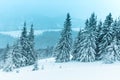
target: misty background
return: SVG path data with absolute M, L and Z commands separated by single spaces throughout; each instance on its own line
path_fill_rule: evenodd
M 6 47 L 6 44 L 9 43 L 10 45 L 14 44 L 14 43 L 18 37 L 13 37 L 20 35 L 20 32 L 23 27 L 23 24 L 26 20 L 27 25 L 27 29 L 30 29 L 30 26 L 33 22 L 34 26 L 34 29 L 37 30 L 43 30 L 38 32 L 40 33 L 35 33 L 35 41 L 37 45 L 34 47 L 38 48 L 42 48 L 55 45 L 55 44 L 59 38 L 59 29 L 63 28 L 63 26 L 66 16 L 67 13 L 69 12 L 71 16 L 72 20 L 72 28 L 78 29 L 73 31 L 73 37 L 76 37 L 77 31 L 79 31 L 79 29 L 84 27 L 85 20 L 90 17 L 91 13 L 96 12 L 94 13 L 98 16 L 98 20 L 104 20 L 107 14 L 108 15 L 110 11 L 115 19 L 119 17 L 120 13 L 120 9 L 119 0 L 0 0 L 0 48 L 2 48 Z
M 112 13 L 114 18 L 117 18 L 120 14 L 120 9 L 119 0 L 0 0 L 0 31 L 4 31 L 15 30 L 21 29 L 23 26 L 23 22 L 26 21 L 29 27 L 32 22 L 34 24 L 34 28 L 36 29 L 61 28 L 62 28 L 63 23 L 67 13 L 69 12 L 71 14 L 73 27 L 83 27 L 85 19 L 89 17 L 91 13 L 95 12 L 99 17 L 97 18 L 103 20 L 104 20 L 105 16 L 110 12 Z

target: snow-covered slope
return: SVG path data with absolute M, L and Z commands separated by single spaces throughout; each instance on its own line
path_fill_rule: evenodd
M 99 62 L 91 63 L 84 63 L 76 62 L 60 63 L 54 63 L 54 58 L 50 58 L 48 59 L 44 59 L 39 61 L 39 70 L 37 71 L 32 71 L 33 67 L 33 66 L 26 67 L 19 69 L 15 70 L 12 72 L 8 72 L 8 73 L 0 71 L 0 80 L 120 80 L 120 65 L 119 63 L 111 64 L 103 64 Z M 15 73 L 17 72 L 19 71 L 19 73 Z

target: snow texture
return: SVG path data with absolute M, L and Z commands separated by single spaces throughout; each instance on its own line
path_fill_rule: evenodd
M 85 63 L 76 62 L 62 63 L 55 63 L 55 62 L 54 58 L 51 58 L 47 59 L 39 60 L 39 70 L 37 71 L 32 71 L 33 67 L 33 66 L 26 67 L 14 70 L 13 72 L 8 72 L 8 73 L 0 71 L 0 80 L 119 80 L 120 78 L 119 76 L 120 72 L 120 65 L 119 63 L 109 64 L 102 64 L 101 62 Z

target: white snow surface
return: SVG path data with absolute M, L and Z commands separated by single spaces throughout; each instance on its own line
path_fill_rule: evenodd
M 30 66 L 14 70 L 13 72 L 3 72 L 1 69 L 0 74 L 0 80 L 120 80 L 120 63 L 108 64 L 102 64 L 101 62 L 87 63 L 76 62 L 60 63 L 55 63 L 54 60 L 55 62 L 54 58 L 51 58 L 47 59 L 39 60 L 39 70 L 35 71 L 32 71 L 33 67 L 34 66 Z M 20 71 L 19 72 L 19 73 L 16 72 Z
M 16 38 L 20 37 L 21 33 L 21 31 L 19 30 L 17 31 L 0 31 L 0 34 L 8 35 L 12 37 Z M 41 35 L 45 32 L 57 32 L 62 30 L 60 29 L 45 29 L 43 30 L 35 30 L 34 33 L 36 35 Z M 77 31 L 77 32 L 81 29 L 79 28 L 74 28 L 71 30 L 76 31 Z M 28 32 L 29 32 L 29 31 L 28 30 Z

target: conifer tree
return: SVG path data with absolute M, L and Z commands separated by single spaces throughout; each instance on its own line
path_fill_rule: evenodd
M 12 58 L 13 62 L 14 66 L 15 64 L 15 68 L 19 68 L 20 67 L 25 66 L 25 62 L 26 58 L 23 54 L 22 56 L 22 52 L 21 52 L 22 50 L 19 39 L 17 42 L 17 44 L 16 42 L 13 46 L 13 53 L 12 51 L 13 57 L 12 56 L 13 60 Z
M 66 20 L 64 24 L 64 27 L 61 33 L 61 38 L 60 38 L 58 43 L 56 47 L 55 48 L 56 62 L 66 62 L 70 61 L 70 53 L 72 45 L 72 38 L 71 34 L 72 36 L 71 31 L 72 31 L 71 28 L 71 19 L 69 14 L 68 12 Z
M 100 20 L 99 22 L 96 29 L 96 60 L 99 60 L 100 55 L 99 53 L 100 49 L 99 51 L 99 45 L 101 40 L 101 36 L 100 36 L 102 33 L 102 22 Z
M 35 60 L 34 53 L 34 49 L 33 51 L 34 47 L 34 41 L 33 43 L 34 39 L 34 33 L 33 35 L 34 31 L 33 33 L 33 27 L 32 29 L 33 25 L 31 26 L 31 30 L 28 37 L 27 33 L 26 24 L 26 23 L 25 21 L 22 33 L 20 38 L 21 50 L 22 53 L 21 53 L 25 58 L 25 63 L 24 61 L 25 66 L 34 64 Z
M 100 48 L 99 54 L 101 55 L 100 58 L 100 59 L 103 58 L 104 54 L 104 51 L 106 47 L 110 45 L 113 39 L 111 28 L 113 27 L 111 27 L 113 20 L 111 13 L 109 13 L 109 14 L 106 18 L 103 24 L 102 30 L 102 34 L 100 35 L 101 39 L 101 41 L 99 45 L 99 50 Z
M 116 20 L 113 22 L 112 28 L 112 31 L 113 37 L 116 37 L 118 42 L 119 40 L 120 42 L 120 34 L 119 36 L 120 32 L 120 19 Z
M 91 62 L 95 61 L 95 57 L 96 51 L 95 52 L 96 46 L 96 42 L 95 44 L 96 39 L 94 34 L 89 32 L 90 31 L 84 31 L 83 35 L 84 37 L 81 43 L 81 46 L 79 52 L 79 56 L 80 54 L 79 58 L 81 62 Z
M 32 23 L 31 27 L 28 37 L 28 44 L 29 42 L 28 46 L 29 44 L 28 49 L 28 54 L 30 55 L 29 59 L 30 58 L 29 62 L 30 60 L 30 64 L 34 64 L 35 63 L 36 55 L 34 49 L 34 34 L 33 25 Z
M 82 47 L 79 47 L 79 60 L 82 62 L 91 62 L 95 61 L 95 57 L 96 51 L 95 52 L 96 48 L 96 35 L 97 37 L 96 33 L 96 29 L 97 25 L 96 27 L 97 22 L 97 18 L 94 13 L 90 15 L 92 16 L 90 18 L 86 20 L 85 27 L 85 31 L 83 33 L 83 39 L 82 37 L 83 40 L 79 43 L 77 44 L 82 44 L 80 46 Z
M 9 44 L 7 44 L 5 50 L 3 57 L 3 62 L 6 63 L 6 59 L 9 58 L 7 57 L 8 53 L 8 52 L 10 48 Z
M 72 57 L 73 55 L 72 60 L 76 61 L 80 61 L 80 57 L 81 53 L 80 51 L 82 46 L 81 45 L 83 44 L 81 44 L 84 38 L 82 37 L 84 37 L 83 34 L 82 30 L 80 30 L 77 37 L 74 42 L 72 53 Z
M 106 47 L 105 50 L 103 58 L 103 62 L 106 63 L 112 63 L 116 61 L 120 61 L 120 48 L 119 50 L 120 46 L 120 45 L 117 44 L 117 41 L 116 36 L 113 41 L 112 40 L 111 44 Z
M 31 28 L 28 36 L 30 43 L 30 45 L 34 52 L 34 32 L 33 25 L 32 23 Z
M 79 54 L 80 52 L 80 58 L 79 58 L 81 62 L 91 62 L 95 61 L 95 57 L 96 51 L 95 50 L 96 46 L 95 41 L 95 35 L 89 32 L 90 31 L 85 31 L 84 34 L 84 40 L 80 43 L 82 44 L 80 50 Z
M 85 29 L 86 31 L 89 27 L 89 20 L 87 19 L 85 23 Z
M 85 25 L 89 27 L 86 28 L 86 30 L 94 32 L 96 32 L 97 24 L 97 17 L 94 12 L 93 14 L 92 12 L 91 16 L 88 21 L 88 25 Z M 86 21 L 86 23 L 87 23 L 87 22 Z
M 12 46 L 10 50 L 9 48 L 9 51 L 7 53 L 6 58 L 7 56 L 3 69 L 3 71 L 9 72 L 13 70 L 15 67 L 13 61 L 13 50 Z
M 21 53 L 25 58 L 26 56 L 26 58 L 25 62 L 21 62 L 23 63 L 21 64 L 25 66 L 30 64 L 27 63 L 29 63 L 27 50 L 28 48 L 28 39 L 27 35 L 26 22 L 24 24 L 23 30 L 21 34 L 20 40 L 21 48 Z

